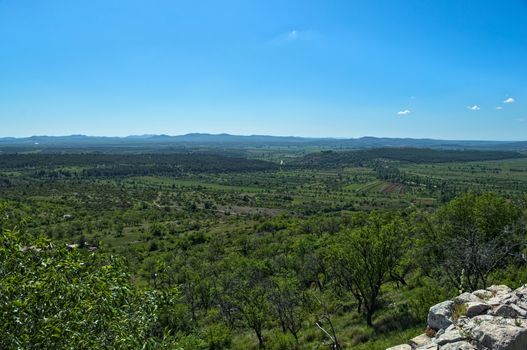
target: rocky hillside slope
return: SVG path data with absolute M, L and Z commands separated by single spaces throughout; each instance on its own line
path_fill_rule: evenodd
M 483 290 L 478 290 L 472 293 L 464 293 L 451 300 L 440 303 L 431 307 L 428 316 L 428 327 L 425 333 L 410 340 L 408 344 L 399 345 L 386 350 L 523 350 L 527 350 L 527 284 L 513 291 L 509 287 L 502 285 L 496 285 Z

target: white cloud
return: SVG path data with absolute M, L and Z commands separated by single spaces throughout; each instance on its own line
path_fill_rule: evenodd
M 503 101 L 503 103 L 508 104 L 514 103 L 515 101 L 515 99 L 511 97 L 507 98 L 507 99 Z
M 476 105 L 472 105 L 474 106 L 467 106 L 467 108 L 473 111 L 477 111 L 481 109 L 480 106 Z
M 288 41 L 289 40 L 294 40 L 298 38 L 299 34 L 300 33 L 296 30 L 292 30 L 288 32 L 286 37 Z
M 405 110 L 400 111 L 396 114 L 400 116 L 405 116 L 411 113 L 411 111 L 407 109 Z
M 503 107 L 502 106 L 498 106 L 497 105 L 496 110 L 503 110 Z

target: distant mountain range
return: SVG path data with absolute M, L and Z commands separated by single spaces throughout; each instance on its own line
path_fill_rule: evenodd
M 276 147 L 280 146 L 291 147 L 317 147 L 335 149 L 355 149 L 397 147 L 431 148 L 436 149 L 488 149 L 511 150 L 527 150 L 527 141 L 492 141 L 448 140 L 401 138 L 389 138 L 367 137 L 342 139 L 338 138 L 314 138 L 286 136 L 251 135 L 247 136 L 224 134 L 193 133 L 179 136 L 159 135 L 135 135 L 124 137 L 105 137 L 80 135 L 58 136 L 35 136 L 23 138 L 16 138 L 10 137 L 0 138 L 0 149 L 5 151 L 12 149 L 36 150 L 41 149 L 82 149 L 127 148 L 134 149 L 138 148 L 157 149 L 213 147 L 229 148 L 268 147 Z

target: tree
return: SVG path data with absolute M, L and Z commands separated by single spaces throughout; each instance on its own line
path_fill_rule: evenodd
M 240 316 L 243 324 L 254 331 L 258 340 L 259 348 L 264 350 L 265 346 L 263 331 L 269 319 L 270 310 L 269 297 L 270 281 L 266 266 L 262 261 L 247 258 L 237 255 L 233 255 L 224 260 L 225 271 L 220 277 L 218 289 L 217 291 L 221 306 L 229 317 Z M 235 310 L 236 314 L 231 313 Z
M 269 295 L 272 306 L 279 320 L 283 332 L 290 332 L 293 336 L 297 345 L 299 344 L 298 334 L 302 326 L 302 322 L 304 315 L 302 300 L 303 298 L 301 290 L 299 288 L 299 283 L 295 278 L 277 276 L 272 278 L 272 288 Z
M 516 260 L 519 256 L 521 248 L 525 243 L 523 236 L 525 226 L 521 221 L 521 210 L 504 198 L 492 193 L 478 195 L 474 193 L 468 193 L 453 200 L 438 210 L 436 214 L 425 225 L 420 242 L 423 270 L 429 273 L 437 272 L 446 278 L 452 287 L 470 291 L 489 286 L 489 275 L 498 268 Z
M 365 225 L 338 235 L 327 253 L 328 263 L 332 266 L 331 270 L 335 273 L 334 277 L 339 284 L 353 294 L 357 298 L 360 310 L 361 306 L 368 325 L 372 327 L 372 317 L 378 306 L 378 299 L 381 293 L 381 288 L 384 284 L 392 279 L 393 273 L 401 264 L 404 250 L 406 228 L 404 222 L 398 218 L 388 218 L 378 214 L 374 213 L 369 216 Z

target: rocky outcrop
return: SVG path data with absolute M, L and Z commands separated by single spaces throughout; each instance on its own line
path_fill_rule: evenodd
M 471 293 L 464 293 L 450 301 L 446 301 L 433 306 L 429 309 L 427 332 L 412 339 L 406 344 L 393 347 L 386 350 L 523 350 L 527 350 L 527 284 L 513 291 L 509 287 L 502 285 L 488 287 L 486 290 L 478 290 Z

